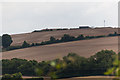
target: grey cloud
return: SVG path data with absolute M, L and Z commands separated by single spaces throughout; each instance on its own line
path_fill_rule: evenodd
M 49 3 L 27 3 L 23 2 L 25 3 L 4 3 L 3 6 L 3 12 L 2 10 L 3 16 L 3 33 L 10 33 L 10 34 L 14 33 L 29 32 L 34 30 L 35 29 L 49 28 L 65 27 L 77 27 L 80 25 L 85 25 L 98 26 L 102 26 L 103 24 L 103 20 L 106 19 L 106 25 L 111 26 L 117 26 L 117 3 L 89 3 L 85 2 L 75 3 L 57 3 L 53 2 Z

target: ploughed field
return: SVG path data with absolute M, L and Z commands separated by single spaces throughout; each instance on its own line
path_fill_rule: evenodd
M 113 76 L 90 76 L 86 77 L 76 77 L 63 79 L 57 79 L 60 80 L 115 80 L 115 77 Z
M 117 77 L 113 76 L 87 76 L 83 77 L 75 77 L 62 79 L 56 79 L 59 80 L 113 80 Z M 31 76 L 23 76 L 23 79 L 31 78 L 33 77 Z M 46 77 L 43 79 L 47 80 L 51 80 L 50 77 Z M 33 75 L 34 78 L 38 78 L 39 77 L 34 77 Z
M 81 34 L 86 35 L 84 36 L 89 36 L 87 35 L 91 36 L 106 35 L 110 34 L 111 33 L 118 32 L 118 29 L 116 28 L 99 28 L 95 29 L 83 29 L 71 30 L 67 30 L 53 31 L 40 32 L 36 32 L 23 34 L 19 34 L 11 35 L 13 39 L 13 41 L 12 45 L 20 45 L 25 41 L 27 41 L 29 43 L 39 43 L 43 41 L 49 40 L 50 37 L 53 36 L 58 39 L 62 37 L 64 34 L 68 34 L 72 36 L 77 36 Z
M 73 52 L 79 54 L 80 56 L 89 57 L 92 55 L 93 55 L 97 52 L 103 49 L 113 50 L 113 51 L 117 52 L 118 50 L 118 38 L 117 36 L 115 37 L 108 37 L 100 38 L 85 40 L 76 41 L 61 43 L 47 45 L 41 46 L 32 47 L 21 49 L 16 50 L 8 51 L 2 53 L 2 59 L 20 58 L 24 59 L 33 60 L 42 61 L 46 60 L 50 60 L 58 58 L 62 58 L 62 57 L 67 55 L 69 53 Z M 61 33 L 57 33 L 55 34 L 59 34 Z M 26 33 L 25 35 L 27 35 Z

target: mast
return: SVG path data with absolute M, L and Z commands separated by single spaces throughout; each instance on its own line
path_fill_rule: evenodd
M 104 21 L 104 28 L 105 26 L 105 19 Z

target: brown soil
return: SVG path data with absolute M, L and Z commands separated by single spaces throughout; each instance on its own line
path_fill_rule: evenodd
M 63 79 L 57 79 L 60 80 L 112 80 L 116 77 L 112 76 L 90 76 L 86 77 L 76 77 Z
M 43 41 L 50 40 L 48 39 L 52 36 L 54 36 L 54 37 L 59 39 L 60 38 L 65 34 L 69 34 L 73 36 L 77 36 L 81 34 L 86 35 L 84 36 L 88 35 L 92 36 L 101 35 L 107 35 L 111 33 L 118 32 L 118 29 L 116 28 L 102 28 L 98 29 L 83 29 L 73 30 L 69 30 L 55 31 L 41 32 L 28 33 L 24 34 L 20 34 L 12 35 L 13 41 L 12 45 L 20 45 L 25 41 L 27 41 L 29 43 L 39 43 Z
M 39 61 L 47 60 L 51 60 L 57 58 L 61 58 L 69 53 L 73 52 L 79 54 L 80 56 L 89 57 L 92 55 L 93 55 L 97 52 L 103 49 L 114 50 L 116 53 L 118 50 L 118 37 L 106 37 L 104 38 L 100 38 L 87 40 L 75 41 L 63 43 L 60 43 L 48 45 L 33 47 L 21 49 L 15 50 L 4 52 L 2 54 L 2 59 L 20 58 L 24 59 L 33 60 L 33 59 Z

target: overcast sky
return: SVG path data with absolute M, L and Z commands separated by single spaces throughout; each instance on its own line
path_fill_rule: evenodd
M 63 28 L 65 27 L 70 28 L 79 27 L 79 25 L 83 25 L 98 26 L 103 26 L 104 24 L 104 20 L 106 20 L 106 26 L 117 26 L 118 24 L 118 3 L 116 2 L 21 2 L 15 3 L 17 2 L 5 2 L 7 3 L 2 3 L 2 33 L 14 34 L 32 32 L 30 31 L 37 30 L 47 28 Z

